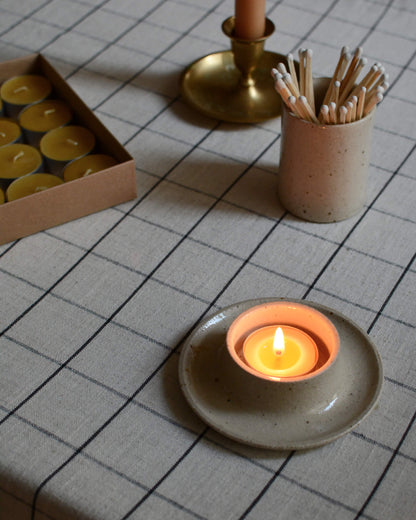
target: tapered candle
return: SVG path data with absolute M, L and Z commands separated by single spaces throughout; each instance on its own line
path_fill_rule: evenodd
M 265 0 L 235 0 L 235 36 L 242 39 L 255 40 L 264 36 L 265 30 L 265 24 L 266 20 L 265 15 Z
M 63 180 L 53 174 L 39 173 L 30 175 L 26 175 L 17 179 L 10 184 L 7 190 L 6 195 L 8 201 L 12 201 L 30 195 L 35 194 L 50 188 L 63 184 Z

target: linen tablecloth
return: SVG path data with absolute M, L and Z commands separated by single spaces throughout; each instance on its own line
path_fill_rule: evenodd
M 312 49 L 314 74 L 331 75 L 343 45 L 362 46 L 370 64 L 381 61 L 389 75 L 390 89 L 376 112 L 367 205 L 356 217 L 334 224 L 315 224 L 292 217 L 278 202 L 276 188 L 280 141 L 280 118 L 257 124 L 238 125 L 210 119 L 191 109 L 180 96 L 179 79 L 184 68 L 199 57 L 231 47 L 220 26 L 235 11 L 232 0 L 32 0 L 3 0 L 0 5 L 0 61 L 40 51 L 135 158 L 138 199 L 0 247 L 0 520 L 86 519 L 91 520 L 142 519 L 328 519 L 410 520 L 416 516 L 415 338 L 416 154 L 415 26 L 416 6 L 412 0 L 271 0 L 266 3 L 267 14 L 277 28 L 266 44 L 267 51 L 296 54 L 300 47 Z M 332 307 L 364 329 L 378 348 L 384 367 L 384 385 L 377 407 L 353 431 L 320 448 L 304 451 L 268 451 L 245 446 L 215 432 L 192 412 L 179 387 L 177 370 L 181 345 L 199 321 L 238 301 L 267 297 L 305 300 Z

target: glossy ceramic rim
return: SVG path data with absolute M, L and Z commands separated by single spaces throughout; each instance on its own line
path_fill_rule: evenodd
M 233 440 L 255 447 L 274 450 L 297 450 L 314 448 L 333 441 L 351 431 L 369 414 L 376 404 L 382 390 L 383 374 L 381 359 L 375 346 L 365 332 L 350 320 L 336 311 L 324 306 L 301 300 L 291 300 L 311 306 L 329 317 L 336 327 L 340 338 L 340 349 L 335 363 L 318 378 L 291 384 L 266 381 L 255 377 L 241 369 L 231 358 L 225 344 L 225 338 L 228 328 L 236 317 L 249 308 L 262 303 L 286 299 L 270 298 L 240 302 L 223 309 L 199 324 L 182 347 L 179 363 L 179 380 L 181 388 L 190 406 L 199 417 L 216 431 Z

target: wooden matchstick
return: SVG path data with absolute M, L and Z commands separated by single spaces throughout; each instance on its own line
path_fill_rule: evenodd
M 336 106 L 334 102 L 330 102 L 329 105 L 329 119 L 331 124 L 337 124 L 337 117 L 336 110 Z
M 361 87 L 360 90 L 358 98 L 357 111 L 357 119 L 361 119 L 363 116 L 363 111 L 365 102 L 366 92 L 366 87 Z
M 329 113 L 329 109 L 328 105 L 322 105 L 320 111 L 320 115 L 319 120 L 323 122 L 325 124 L 330 124 Z
M 341 92 L 343 92 L 345 88 L 345 84 L 346 85 L 349 83 L 350 79 L 354 72 L 358 63 L 362 53 L 362 49 L 361 47 L 357 47 L 353 55 L 350 63 L 347 70 L 346 70 L 344 78 L 342 79 L 341 86 Z
M 341 74 L 341 78 L 349 59 L 348 50 L 349 50 L 347 46 L 344 46 L 341 50 L 340 56 L 335 69 L 326 93 L 324 97 L 323 104 L 328 104 L 329 100 L 332 90 L 334 82 L 340 79 L 340 72 Z
M 298 99 L 299 105 L 303 108 L 307 115 L 308 120 L 315 123 L 319 124 L 319 121 L 308 102 L 307 98 L 304 96 L 300 96 Z
M 346 120 L 347 110 L 345 106 L 341 106 L 339 109 L 339 120 L 340 124 L 345 124 L 346 122 Z
M 315 108 L 314 91 L 312 71 L 312 57 L 313 53 L 311 49 L 306 49 L 305 59 L 306 63 L 305 64 L 305 96 L 307 99 L 309 104 L 312 110 L 315 115 Z
M 377 93 L 369 99 L 365 104 L 363 114 L 365 116 L 375 108 L 375 106 L 383 100 L 383 94 L 379 93 Z
M 299 91 L 301 95 L 305 95 L 305 56 L 306 50 L 304 49 L 299 49 L 298 53 L 299 57 Z
M 349 96 L 354 95 L 352 91 L 352 87 L 353 87 L 361 71 L 367 63 L 367 58 L 360 58 L 355 68 L 352 72 L 348 80 L 344 85 L 342 81 L 341 84 L 339 99 L 340 106 Z
M 300 93 L 293 80 L 291 74 L 287 73 L 282 76 L 283 81 L 286 85 L 290 91 L 295 97 L 299 97 Z
M 299 85 L 297 77 L 297 75 L 294 63 L 293 55 L 290 52 L 287 56 L 288 65 L 292 80 L 297 90 L 298 92 L 299 90 Z

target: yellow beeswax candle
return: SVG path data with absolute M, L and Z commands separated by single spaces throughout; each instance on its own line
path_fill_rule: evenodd
M 0 147 L 9 144 L 13 143 L 21 139 L 21 129 L 17 123 L 9 119 L 5 118 L 0 118 Z
M 30 195 L 34 194 L 59 185 L 63 184 L 63 180 L 54 175 L 45 173 L 35 173 L 37 174 L 26 175 L 17 179 L 10 184 L 7 190 L 6 195 L 8 201 L 12 201 Z
M 42 164 L 42 159 L 41 155 L 37 149 L 29 145 L 23 144 L 10 144 L 0 148 L 0 182 L 7 183 L 15 179 L 28 174 L 36 172 Z
M 74 125 L 70 125 L 57 128 L 46 133 L 42 138 L 40 142 L 40 148 L 41 152 L 47 159 L 51 159 L 57 161 L 67 162 L 83 156 L 90 152 L 95 147 L 95 138 L 92 132 L 85 127 Z
M 35 132 L 42 132 L 44 133 L 55 128 L 65 125 L 72 119 L 72 113 L 68 105 L 63 100 L 54 100 L 45 100 L 27 107 L 19 115 L 19 123 L 23 129 Z
M 111 156 L 104 154 L 91 154 L 71 162 L 65 167 L 63 175 L 65 182 L 81 178 L 113 166 L 117 164 L 117 161 Z
M 42 100 L 49 96 L 52 90 L 52 86 L 50 82 L 46 77 L 39 75 L 33 75 L 30 74 L 26 75 L 16 76 L 4 82 L 1 86 L 0 91 L 0 95 L 4 103 L 6 114 L 12 117 L 16 117 L 19 111 L 25 106 Z

